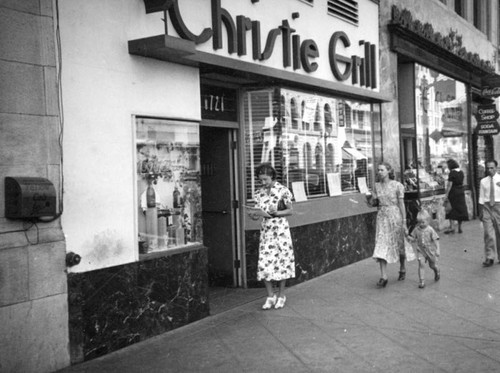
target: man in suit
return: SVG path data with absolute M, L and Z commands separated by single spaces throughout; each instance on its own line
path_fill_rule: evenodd
M 482 263 L 483 267 L 489 267 L 494 264 L 495 250 L 497 253 L 497 259 L 500 259 L 500 176 L 497 172 L 497 168 L 498 164 L 496 160 L 490 160 L 486 162 L 486 172 L 487 176 L 482 179 L 480 183 L 479 206 L 479 219 L 482 221 L 484 230 L 484 239 L 485 261 Z

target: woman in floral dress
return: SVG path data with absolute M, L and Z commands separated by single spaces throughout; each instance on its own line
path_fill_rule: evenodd
M 405 243 L 405 236 L 408 232 L 406 225 L 406 212 L 404 202 L 404 186 L 400 183 L 394 180 L 393 170 L 390 164 L 383 162 L 378 167 L 378 174 L 379 182 L 376 183 L 372 194 L 368 193 L 367 198 L 368 203 L 373 206 L 378 206 L 379 210 L 377 215 L 376 232 L 376 240 L 373 258 L 379 262 L 380 266 L 381 277 L 376 286 L 385 287 L 388 281 L 387 270 L 387 263 L 391 263 L 400 262 L 400 270 L 398 280 L 404 280 L 406 272 L 405 265 L 406 255 L 405 246 L 407 250 L 411 250 L 411 246 Z
M 255 207 L 259 208 L 270 215 L 270 217 L 263 217 L 261 223 L 257 279 L 264 281 L 268 296 L 262 309 L 269 309 L 273 307 L 277 309 L 282 308 L 286 301 L 285 291 L 286 279 L 295 277 L 295 263 L 289 224 L 285 216 L 292 215 L 292 194 L 289 189 L 276 181 L 276 172 L 274 168 L 265 164 L 257 167 L 257 175 L 262 184 L 261 188 L 254 193 Z M 279 282 L 279 289 L 278 296 L 273 292 L 272 280 Z M 250 212 L 250 216 L 255 220 L 259 218 L 257 214 Z

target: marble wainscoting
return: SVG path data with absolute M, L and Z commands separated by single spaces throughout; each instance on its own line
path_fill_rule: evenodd
M 291 231 L 295 254 L 296 264 L 296 278 L 289 281 L 288 285 L 299 283 L 316 277 L 331 271 L 371 256 L 373 252 L 376 224 L 376 212 L 332 220 L 304 226 L 292 227 Z M 262 283 L 256 280 L 259 238 L 259 231 L 254 230 L 245 232 L 246 242 L 246 253 L 247 281 L 249 287 L 263 287 Z
M 76 273 L 68 275 L 69 318 L 71 362 L 75 363 L 95 358 L 148 338 L 185 325 L 209 315 L 208 294 L 207 249 L 203 248 L 162 257 L 157 257 L 133 263 L 84 273 Z

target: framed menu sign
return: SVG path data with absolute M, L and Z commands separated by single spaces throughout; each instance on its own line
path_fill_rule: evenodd
M 201 85 L 201 115 L 202 119 L 220 120 L 227 121 L 237 121 L 237 90 L 222 87 L 206 85 Z

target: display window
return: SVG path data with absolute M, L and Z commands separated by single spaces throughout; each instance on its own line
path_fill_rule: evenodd
M 156 251 L 171 249 L 202 242 L 201 201 L 199 145 L 199 123 L 152 118 L 146 118 L 136 117 L 135 122 L 136 165 L 138 217 L 137 221 L 138 231 L 139 253 L 143 254 Z
M 262 163 L 269 163 L 278 171 L 278 180 L 291 189 L 297 202 L 313 198 L 329 197 L 352 193 L 364 192 L 372 187 L 374 179 L 373 159 L 375 149 L 381 149 L 380 129 L 373 128 L 380 125 L 378 105 L 335 97 L 302 92 L 281 88 L 274 88 L 247 92 L 244 96 L 244 109 L 247 189 L 247 200 L 252 199 L 253 191 L 260 186 L 254 173 L 256 166 Z
M 459 165 L 464 174 L 464 184 L 468 186 L 469 180 L 468 116 L 467 93 L 465 84 L 421 65 L 415 64 L 415 127 L 411 129 L 415 134 L 403 139 L 404 184 L 407 191 L 419 191 L 421 197 L 437 194 L 444 193 L 446 180 L 449 172 L 446 161 L 453 158 Z

